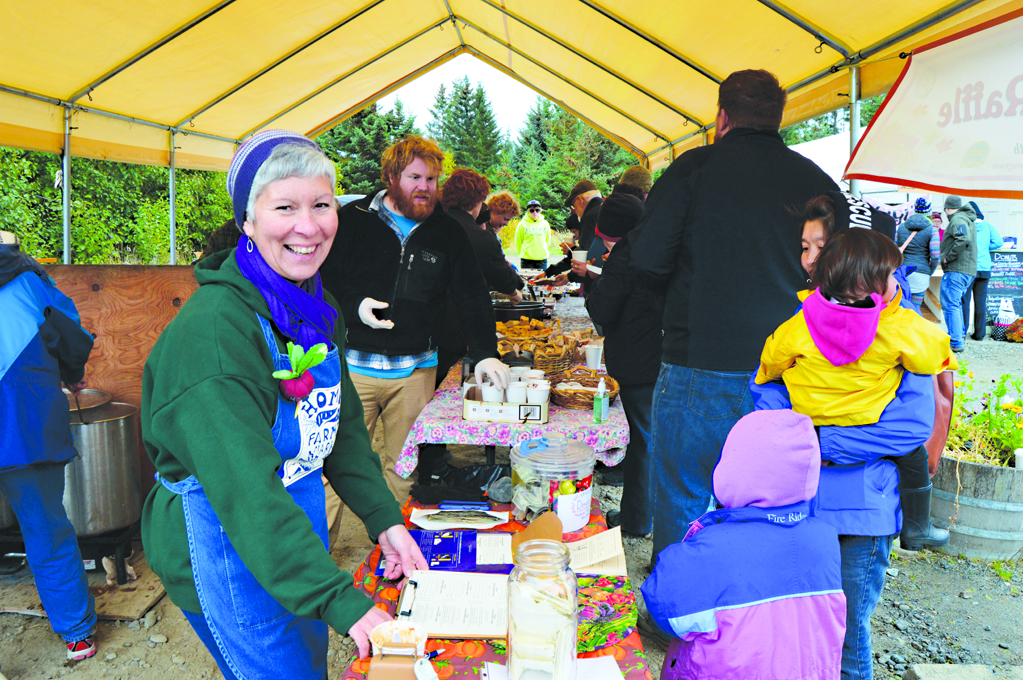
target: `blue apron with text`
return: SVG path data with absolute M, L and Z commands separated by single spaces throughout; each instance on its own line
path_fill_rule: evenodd
M 160 477 L 160 481 L 169 491 L 181 495 L 194 580 L 204 619 L 228 668 L 239 680 L 278 678 L 323 680 L 327 673 L 328 626 L 321 621 L 295 616 L 282 607 L 258 582 L 236 553 L 197 479 L 193 476 L 174 484 Z M 279 396 L 272 432 L 274 446 L 283 458 L 278 474 L 293 500 L 308 516 L 326 551 L 328 537 L 321 472 L 323 461 L 333 448 L 339 421 L 341 363 L 335 346 L 320 365 L 310 369 L 316 382 L 313 391 L 297 405 Z M 288 357 L 279 352 L 270 322 L 258 316 L 267 343 L 273 355 L 275 370 L 291 369 Z M 275 555 L 270 547 L 265 559 L 288 559 L 287 555 Z M 273 536 L 266 536 L 268 548 L 273 545 Z M 253 526 L 258 528 L 259 518 L 253 518 Z

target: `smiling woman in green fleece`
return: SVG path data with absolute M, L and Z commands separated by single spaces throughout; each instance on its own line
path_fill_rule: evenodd
M 360 517 L 370 535 L 380 542 L 390 579 L 428 566 L 404 526 L 400 510 L 383 478 L 379 458 L 371 448 L 360 403 L 340 355 L 346 331 L 333 298 L 321 286 L 318 271 L 332 244 L 337 227 L 334 167 L 313 142 L 295 133 L 268 130 L 252 137 L 235 155 L 227 178 L 237 224 L 242 226 L 237 248 L 218 253 L 200 262 L 194 271 L 200 286 L 158 340 L 146 364 L 143 380 L 142 423 L 144 444 L 157 469 L 159 482 L 148 496 L 143 512 L 143 540 L 150 564 L 215 659 L 225 678 L 325 679 L 329 626 L 356 639 L 361 656 L 369 654 L 368 632 L 391 617 L 354 588 L 351 574 L 339 570 L 326 549 L 327 531 L 321 470 L 343 501 Z

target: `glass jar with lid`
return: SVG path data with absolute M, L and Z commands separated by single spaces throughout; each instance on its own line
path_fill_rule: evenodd
M 578 605 L 576 576 L 569 566 L 570 555 L 565 543 L 548 540 L 533 540 L 520 543 L 515 552 L 515 567 L 509 576 L 508 680 L 573 680 L 576 674 Z
M 550 509 L 555 511 L 562 522 L 564 533 L 579 531 L 589 520 L 591 508 L 593 471 L 595 463 L 595 451 L 583 442 L 568 439 L 561 434 L 521 442 L 513 446 L 510 452 L 513 516 L 517 520 L 531 521 L 536 516 Z

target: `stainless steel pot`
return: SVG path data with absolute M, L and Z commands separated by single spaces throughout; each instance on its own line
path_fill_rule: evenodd
M 10 504 L 2 493 L 0 493 L 0 530 L 5 530 L 15 525 L 16 517 Z
M 129 526 L 141 516 L 142 504 L 137 453 L 140 449 L 138 411 L 135 406 L 114 402 L 82 411 L 83 421 L 78 412 L 71 412 L 71 425 L 75 446 L 80 455 L 65 467 L 65 489 L 63 502 L 77 535 L 83 537 L 93 536 Z
M 523 301 L 517 305 L 513 305 L 508 301 L 493 302 L 495 317 L 496 321 L 506 322 L 519 320 L 523 316 L 532 319 L 543 320 L 544 307 L 542 303 L 531 301 Z

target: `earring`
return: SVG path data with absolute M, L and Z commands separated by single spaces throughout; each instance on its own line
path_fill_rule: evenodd
M 247 239 L 246 246 L 246 250 L 249 254 L 253 252 L 253 243 L 251 239 Z

